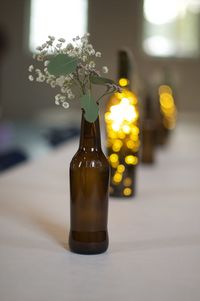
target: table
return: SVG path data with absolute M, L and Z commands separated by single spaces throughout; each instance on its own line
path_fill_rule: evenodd
M 193 119 L 182 119 L 173 135 L 169 145 L 163 149 L 159 149 L 157 153 L 157 162 L 153 167 L 141 166 L 138 171 L 138 194 L 136 198 L 131 200 L 118 199 L 110 199 L 109 209 L 109 223 L 110 245 L 108 252 L 100 255 L 87 256 L 70 253 L 66 245 L 69 226 L 69 198 L 68 171 L 70 159 L 77 149 L 77 140 L 68 143 L 44 157 L 21 166 L 0 176 L 0 301 L 7 301 L 59 301 L 63 300 L 72 301 L 113 301 L 146 301 L 200 301 L 200 187 L 199 183 L 200 143 L 199 135 L 200 125 Z

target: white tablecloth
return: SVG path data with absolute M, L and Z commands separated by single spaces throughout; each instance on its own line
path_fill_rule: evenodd
M 140 166 L 138 173 L 138 196 L 134 199 L 110 199 L 109 210 L 109 226 L 110 244 L 108 252 L 100 255 L 89 256 L 72 254 L 66 247 L 69 226 L 69 195 L 68 172 L 70 159 L 77 149 L 77 139 L 69 143 L 45 157 L 7 172 L 0 176 L 0 301 L 7 301 L 73 301 L 115 301 L 180 301 L 200 301 L 200 185 L 199 181 L 200 159 L 200 141 L 199 136 L 200 126 L 194 123 L 186 122 L 180 123 L 168 146 L 157 153 L 157 162 L 153 167 Z

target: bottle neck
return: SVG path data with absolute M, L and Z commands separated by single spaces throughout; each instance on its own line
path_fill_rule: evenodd
M 152 119 L 153 117 L 153 111 L 152 104 L 152 100 L 150 96 L 151 95 L 147 95 L 145 99 L 145 104 L 144 109 L 145 113 L 144 111 L 144 117 L 147 119 Z
M 100 134 L 99 117 L 97 118 L 95 122 L 91 123 L 86 121 L 84 117 L 84 113 L 82 113 L 81 129 L 80 140 L 79 149 L 84 150 L 92 150 L 90 151 L 96 150 L 100 150 L 101 148 L 101 138 Z
M 119 85 L 123 88 L 131 89 L 130 88 L 131 84 L 132 68 L 132 61 L 130 52 L 126 50 L 120 50 L 118 53 L 118 75 Z

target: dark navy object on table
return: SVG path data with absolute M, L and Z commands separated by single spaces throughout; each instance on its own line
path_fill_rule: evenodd
M 4 153 L 1 153 L 0 156 L 0 172 L 5 170 L 11 167 L 13 167 L 20 163 L 25 162 L 27 160 L 27 156 L 23 151 L 16 149 L 12 149 L 14 150 L 10 150 Z

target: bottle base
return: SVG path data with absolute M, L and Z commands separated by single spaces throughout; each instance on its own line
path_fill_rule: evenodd
M 108 236 L 107 231 L 89 232 L 70 231 L 69 238 L 69 247 L 71 251 L 75 253 L 88 255 L 104 253 L 107 250 L 108 246 Z

